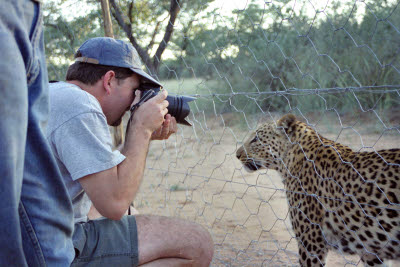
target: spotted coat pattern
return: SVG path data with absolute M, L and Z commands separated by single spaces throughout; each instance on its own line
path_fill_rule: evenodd
M 355 152 L 348 147 L 322 137 L 312 128 L 306 124 L 297 120 L 291 113 L 281 118 L 277 123 L 264 123 L 237 151 L 237 157 L 249 172 L 264 168 L 273 169 L 280 173 L 284 183 L 292 226 L 298 242 L 300 266 L 324 266 L 328 250 L 335 249 L 342 253 L 358 254 L 366 266 L 383 266 L 384 259 L 400 259 L 400 149 L 391 149 L 372 152 Z

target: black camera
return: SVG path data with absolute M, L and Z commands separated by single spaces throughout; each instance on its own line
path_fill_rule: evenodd
M 190 108 L 188 102 L 195 100 L 196 98 L 188 96 L 176 95 L 168 95 L 166 99 L 169 103 L 168 110 L 168 114 L 176 118 L 176 122 L 184 125 L 191 126 L 191 124 L 184 119 L 190 114 Z M 142 84 L 138 90 L 142 91 L 141 92 L 141 97 L 138 103 L 131 107 L 131 113 L 133 113 L 137 107 L 151 98 L 157 95 L 161 88 L 155 86 L 151 84 Z

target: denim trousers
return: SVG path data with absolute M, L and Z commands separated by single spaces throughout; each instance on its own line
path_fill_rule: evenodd
M 69 266 L 74 257 L 74 249 L 72 244 L 73 218 L 72 204 L 51 151 L 44 134 L 49 112 L 48 99 L 48 82 L 43 43 L 43 29 L 41 3 L 30 0 L 1 0 L 0 5 L 0 162 L 0 266 Z

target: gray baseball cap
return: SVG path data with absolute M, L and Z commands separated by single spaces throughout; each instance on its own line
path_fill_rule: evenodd
M 142 64 L 136 49 L 129 43 L 119 40 L 107 37 L 95 37 L 97 38 L 92 38 L 84 42 L 77 51 L 81 53 L 80 57 L 75 58 L 75 61 L 80 62 L 127 68 L 142 77 L 142 82 L 151 83 L 158 87 L 162 87 L 161 83 L 142 70 Z

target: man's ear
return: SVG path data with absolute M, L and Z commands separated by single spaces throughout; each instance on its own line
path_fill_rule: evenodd
M 103 77 L 103 84 L 104 90 L 106 90 L 107 95 L 110 95 L 112 90 L 112 83 L 114 82 L 115 78 L 115 72 L 111 70 L 107 72 L 106 73 Z
M 295 115 L 291 114 L 286 114 L 288 115 L 284 115 L 280 120 L 278 120 L 277 124 L 278 128 L 283 128 L 287 134 L 291 133 L 292 132 L 295 125 L 296 119 Z

